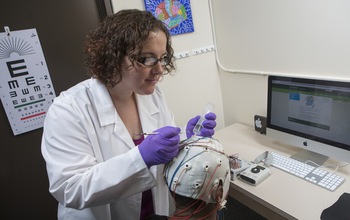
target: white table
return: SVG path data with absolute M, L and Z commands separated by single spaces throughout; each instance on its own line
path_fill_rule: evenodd
M 270 167 L 271 171 L 271 175 L 257 186 L 253 186 L 238 180 L 232 181 L 229 195 L 257 212 L 268 219 L 289 219 L 312 220 L 320 219 L 322 211 L 335 203 L 340 196 L 345 192 L 350 192 L 350 165 L 337 170 L 336 174 L 346 177 L 345 181 L 336 191 L 332 192 L 315 185 L 278 169 L 274 167 Z M 223 146 L 227 154 L 231 154 L 238 153 L 240 158 L 251 161 L 261 154 L 266 151 L 274 151 L 289 156 L 301 149 L 276 142 L 257 132 L 251 127 L 240 124 L 234 124 L 216 131 L 214 138 L 218 139 Z M 323 165 L 331 164 L 335 165 L 338 161 L 330 159 Z M 345 164 L 343 161 L 339 163 Z

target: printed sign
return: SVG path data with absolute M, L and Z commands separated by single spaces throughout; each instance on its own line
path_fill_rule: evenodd
M 20 134 L 37 129 L 42 127 L 46 113 L 53 100 L 56 96 L 54 90 L 36 29 L 30 29 L 10 32 L 9 28 L 5 26 L 5 32 L 0 33 L 0 97 L 14 135 Z

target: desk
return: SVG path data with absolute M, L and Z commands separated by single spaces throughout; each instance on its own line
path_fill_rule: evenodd
M 346 181 L 334 192 L 329 191 L 271 166 L 271 175 L 257 186 L 250 185 L 238 180 L 233 181 L 230 188 L 229 195 L 257 212 L 268 219 L 289 219 L 312 220 L 320 219 L 322 211 L 335 203 L 340 196 L 345 192 L 350 192 L 350 166 L 337 169 L 337 174 L 346 177 Z M 266 151 L 274 151 L 289 156 L 297 152 L 298 148 L 276 142 L 269 138 L 257 132 L 251 127 L 239 124 L 233 124 L 216 132 L 214 137 L 220 141 L 224 148 L 227 154 L 239 153 L 239 158 L 247 160 L 253 160 L 259 155 Z M 323 165 L 336 163 L 337 161 L 330 159 Z

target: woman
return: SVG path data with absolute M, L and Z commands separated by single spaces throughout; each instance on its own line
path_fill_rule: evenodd
M 106 18 L 95 31 L 88 36 L 85 49 L 87 69 L 92 77 L 63 92 L 55 99 L 48 112 L 46 117 L 42 142 L 42 153 L 45 160 L 50 184 L 49 189 L 58 202 L 58 219 L 90 220 L 94 219 L 103 220 L 116 219 L 127 220 L 144 219 L 148 216 L 169 216 L 169 201 L 168 190 L 161 177 L 163 165 L 177 155 L 180 141 L 180 129 L 175 126 L 174 119 L 166 104 L 163 94 L 156 84 L 164 75 L 174 70 L 173 55 L 169 33 L 161 21 L 157 20 L 149 12 L 136 10 L 123 10 Z M 203 123 L 202 136 L 212 136 L 216 125 L 214 113 L 208 113 Z M 193 129 L 200 116 L 190 119 L 186 129 L 186 137 L 193 135 Z

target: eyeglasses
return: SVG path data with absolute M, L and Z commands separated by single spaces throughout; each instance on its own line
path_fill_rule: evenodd
M 159 58 L 153 57 L 140 57 L 136 58 L 136 61 L 146 66 L 155 66 L 159 61 L 162 66 L 167 66 L 171 61 L 171 56 L 166 55 L 166 56 L 163 57 L 158 59 Z

